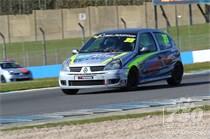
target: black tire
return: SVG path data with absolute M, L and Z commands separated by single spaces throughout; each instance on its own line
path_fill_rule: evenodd
M 62 92 L 67 95 L 76 95 L 78 93 L 79 89 L 62 89 Z
M 183 65 L 181 63 L 177 63 L 174 67 L 174 68 L 171 73 L 171 78 L 167 79 L 167 81 L 168 85 L 173 86 L 177 86 L 181 84 L 182 79 L 184 70 L 183 69 Z
M 2 74 L 0 78 L 1 79 L 0 82 L 2 83 L 6 83 L 6 80 L 4 76 Z
M 127 83 L 125 89 L 129 91 L 136 90 L 138 86 L 139 73 L 137 68 L 133 68 L 129 71 L 128 76 Z

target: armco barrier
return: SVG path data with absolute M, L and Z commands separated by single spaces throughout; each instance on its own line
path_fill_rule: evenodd
M 58 77 L 60 69 L 61 69 L 61 65 L 59 63 L 58 65 L 54 65 L 40 66 L 28 67 L 29 71 L 30 69 L 32 73 L 34 78 L 36 79 L 39 78 L 45 78 Z M 208 50 L 204 50 L 184 52 L 181 53 L 181 57 L 183 62 L 183 64 L 191 64 L 201 62 L 205 62 L 210 61 L 210 49 Z
M 182 60 L 183 64 L 193 64 L 193 57 L 192 52 L 188 51 L 190 52 L 182 52 L 181 55 Z
M 61 65 L 48 65 L 46 66 L 40 66 L 28 67 L 28 69 L 32 72 L 33 76 L 34 79 L 41 78 L 47 78 L 58 77 L 60 69 L 61 69 Z

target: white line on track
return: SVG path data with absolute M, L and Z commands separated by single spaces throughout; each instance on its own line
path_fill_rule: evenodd
M 14 91 L 2 93 L 0 93 L 0 95 L 14 94 L 19 93 L 34 93 L 34 91 L 41 91 L 50 90 L 59 89 L 59 87 L 51 87 L 47 88 L 43 88 L 35 89 L 26 90 Z

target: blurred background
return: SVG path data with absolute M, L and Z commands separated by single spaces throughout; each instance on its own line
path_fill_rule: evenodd
M 154 6 L 151 0 L 0 0 L 0 60 L 8 59 L 12 59 L 25 66 L 31 66 L 57 64 L 61 64 L 63 60 L 71 55 L 71 50 L 74 48 L 80 48 L 85 41 L 94 34 L 101 31 L 109 29 L 132 28 L 158 28 L 167 32 L 173 37 L 181 51 L 188 51 L 210 49 L 210 5 L 204 4 L 182 4 L 172 5 Z

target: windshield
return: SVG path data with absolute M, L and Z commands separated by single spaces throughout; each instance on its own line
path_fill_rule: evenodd
M 133 51 L 135 47 L 136 43 L 136 34 L 98 34 L 100 35 L 96 35 L 89 40 L 83 47 L 82 49 L 81 47 L 80 53 L 84 53 L 99 52 L 126 52 Z
M 14 63 L 1 63 L 0 66 L 2 69 L 6 69 L 15 68 L 23 68 L 19 65 Z

